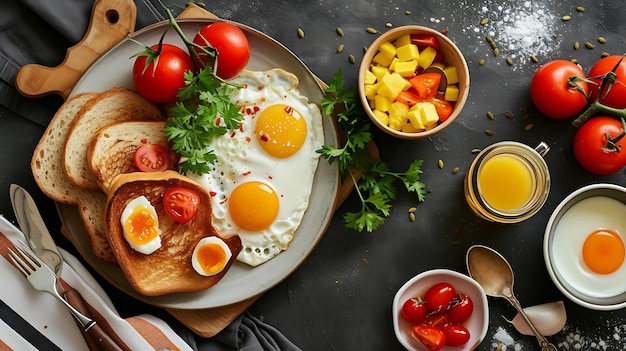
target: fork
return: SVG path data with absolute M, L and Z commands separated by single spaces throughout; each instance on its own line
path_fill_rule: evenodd
M 47 292 L 54 296 L 65 305 L 80 324 L 84 331 L 87 331 L 96 324 L 96 321 L 84 315 L 77 310 L 64 299 L 60 295 L 56 286 L 57 278 L 55 273 L 37 257 L 26 252 L 15 245 L 14 248 L 8 248 L 9 256 L 14 265 L 26 278 L 31 285 L 38 291 Z

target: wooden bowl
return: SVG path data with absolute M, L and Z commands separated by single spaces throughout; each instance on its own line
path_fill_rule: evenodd
M 360 64 L 358 79 L 358 87 L 359 95 L 365 111 L 375 125 L 385 132 L 393 136 L 403 139 L 413 140 L 427 138 L 439 132 L 444 129 L 454 121 L 459 115 L 468 97 L 470 80 L 469 71 L 466 61 L 463 55 L 456 45 L 446 36 L 439 32 L 426 27 L 410 25 L 411 26 L 403 26 L 392 29 L 380 35 L 368 48 Z M 405 132 L 393 129 L 383 123 L 375 117 L 365 92 L 365 79 L 366 73 L 370 68 L 372 60 L 379 50 L 381 44 L 388 41 L 393 42 L 397 39 L 406 34 L 425 34 L 434 36 L 437 40 L 439 47 L 439 51 L 442 55 L 442 63 L 448 66 L 452 66 L 456 67 L 459 80 L 458 84 L 459 94 L 456 102 L 453 102 L 453 111 L 449 118 L 443 122 L 439 122 L 437 126 L 423 131 L 409 132 Z

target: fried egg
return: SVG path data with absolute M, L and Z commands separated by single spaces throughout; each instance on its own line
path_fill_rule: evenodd
M 563 279 L 575 289 L 587 295 L 599 298 L 615 296 L 626 291 L 626 274 L 624 237 L 626 233 L 626 205 L 618 200 L 602 196 L 596 196 L 584 199 L 569 208 L 561 218 L 555 228 L 551 252 L 556 270 L 562 275 Z
M 197 273 L 204 276 L 212 276 L 222 272 L 232 257 L 232 253 L 226 243 L 221 239 L 214 236 L 203 238 L 199 241 L 194 250 L 192 256 L 192 266 Z
M 158 217 L 156 210 L 145 196 L 140 196 L 128 202 L 121 215 L 121 222 L 124 236 L 130 247 L 139 252 L 145 254 L 150 254 L 161 247 L 161 241 Z
M 213 222 L 220 232 L 227 234 L 238 233 L 244 247 L 237 257 L 238 261 L 254 266 L 260 265 L 288 248 L 308 206 L 314 176 L 320 156 L 316 151 L 324 145 L 321 111 L 318 106 L 312 103 L 297 89 L 298 79 L 295 75 L 280 69 L 266 71 L 245 71 L 232 81 L 243 86 L 231 95 L 232 102 L 240 106 L 244 117 L 239 129 L 218 138 L 208 147 L 216 152 L 217 160 L 210 172 L 202 176 L 188 175 L 203 184 L 212 196 Z

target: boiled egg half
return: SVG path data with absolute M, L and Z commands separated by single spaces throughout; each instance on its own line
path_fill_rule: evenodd
M 128 202 L 121 216 L 121 222 L 124 236 L 130 247 L 139 252 L 145 254 L 150 254 L 161 247 L 161 241 L 158 217 L 156 210 L 145 196 L 140 196 Z
M 230 260 L 232 256 L 232 254 L 228 246 L 224 241 L 217 237 L 212 236 L 201 239 L 196 246 L 192 255 L 192 266 L 197 273 L 204 276 L 212 276 L 218 274 L 223 271 Z

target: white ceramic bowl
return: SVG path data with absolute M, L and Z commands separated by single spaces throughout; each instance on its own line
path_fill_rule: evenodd
M 621 291 L 610 296 L 594 296 L 589 292 L 594 290 L 599 284 L 587 284 L 587 281 L 583 281 L 576 278 L 577 274 L 572 275 L 572 267 L 576 267 L 576 263 L 572 262 L 567 264 L 567 272 L 559 267 L 564 266 L 558 262 L 566 262 L 554 257 L 570 251 L 572 255 L 581 255 L 570 248 L 558 247 L 554 239 L 556 229 L 563 216 L 575 205 L 586 199 L 597 196 L 607 197 L 626 204 L 626 188 L 612 184 L 600 183 L 585 186 L 575 191 L 562 200 L 553 212 L 549 220 L 545 231 L 543 249 L 545 263 L 550 277 L 559 290 L 569 299 L 578 304 L 589 309 L 606 311 L 620 309 L 626 307 L 626 281 L 618 278 L 618 282 L 622 287 Z M 615 218 L 626 228 L 626 211 L 616 214 L 608 214 L 610 209 L 597 207 L 597 215 L 589 218 L 598 218 L 598 223 L 593 223 L 588 219 L 575 226 L 590 227 L 594 226 L 593 230 L 609 220 L 613 223 Z M 622 237 L 622 241 L 626 243 L 626 232 L 618 232 Z M 581 265 L 585 265 L 581 257 L 573 256 Z M 580 268 L 582 276 L 593 276 L 593 273 L 582 273 L 584 268 Z M 626 261 L 620 269 L 626 271 Z M 568 280 L 567 276 L 574 277 Z M 590 290 L 584 292 L 585 288 Z M 567 242 L 575 241 L 572 239 Z M 582 253 L 582 244 L 580 249 Z M 595 275 L 601 277 L 603 275 Z
M 404 319 L 401 315 L 401 309 L 403 304 L 407 299 L 418 296 L 423 297 L 427 290 L 436 283 L 446 282 L 452 285 L 458 293 L 463 293 L 469 296 L 474 305 L 473 313 L 469 319 L 462 324 L 470 331 L 470 339 L 465 345 L 456 347 L 444 346 L 443 351 L 463 351 L 475 349 L 485 337 L 488 329 L 489 319 L 489 314 L 487 298 L 481 286 L 469 276 L 452 270 L 444 269 L 433 269 L 419 274 L 405 283 L 395 295 L 392 306 L 392 313 L 394 330 L 398 340 L 407 350 L 416 351 L 429 351 L 426 347 L 412 335 L 412 324 Z

